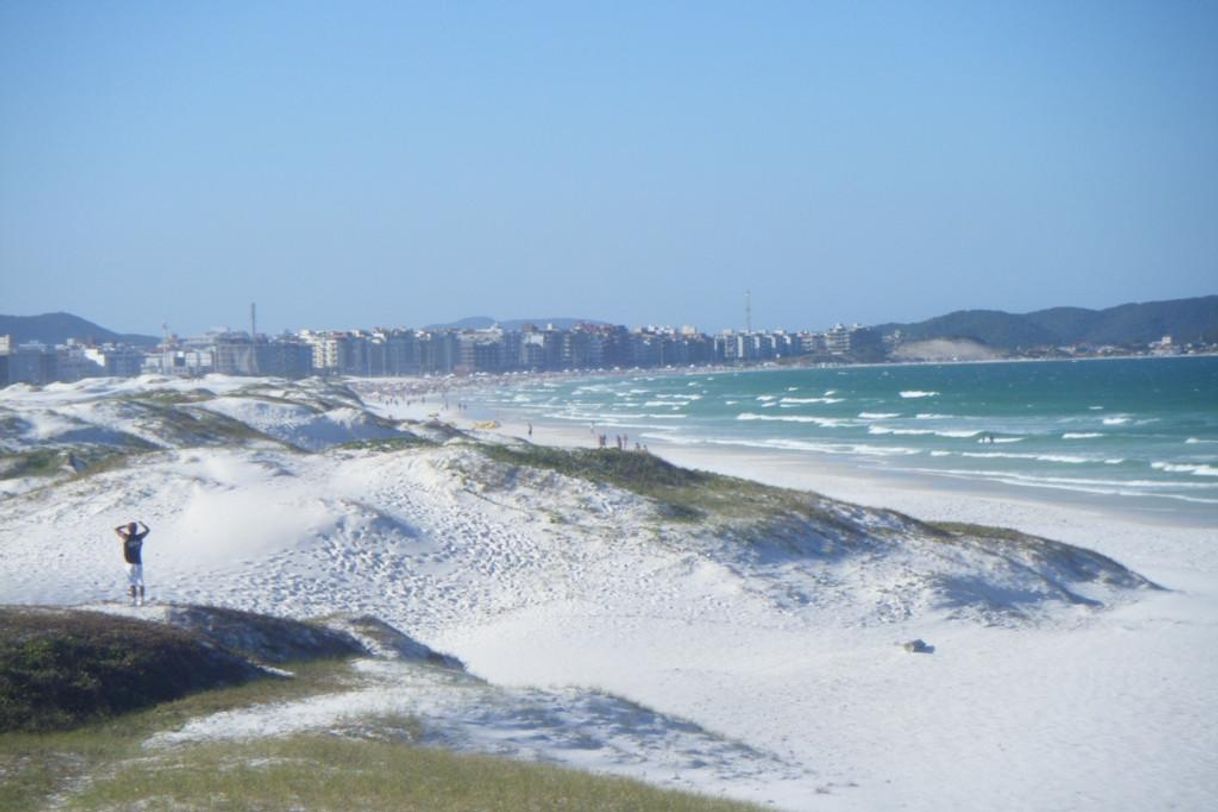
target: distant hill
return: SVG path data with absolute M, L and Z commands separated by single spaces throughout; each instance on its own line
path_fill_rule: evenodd
M 435 330 L 442 329 L 475 330 L 487 329 L 497 324 L 506 331 L 518 331 L 523 327 L 530 324 L 542 329 L 552 324 L 556 329 L 570 329 L 580 324 L 590 324 L 601 325 L 607 323 L 599 320 L 564 317 L 555 317 L 499 320 L 486 316 L 474 316 L 451 322 L 427 325 L 424 329 Z
M 153 336 L 133 334 L 119 334 L 72 314 L 58 312 L 33 316 L 16 316 L 0 315 L 0 335 L 10 335 L 15 343 L 37 341 L 51 346 L 64 343 L 69 339 L 90 343 L 120 342 L 138 346 L 154 346 L 160 340 Z
M 876 329 L 886 335 L 899 330 L 907 341 L 923 341 L 935 339 L 970 339 L 994 348 L 1009 350 L 1046 346 L 1063 346 L 1085 343 L 1095 345 L 1143 345 L 1169 335 L 1179 342 L 1218 341 L 1218 295 L 1186 299 L 1126 304 L 1102 310 L 1066 307 L 1053 308 L 1025 314 L 1014 314 L 991 310 L 972 310 L 958 311 L 917 323 L 877 325 Z

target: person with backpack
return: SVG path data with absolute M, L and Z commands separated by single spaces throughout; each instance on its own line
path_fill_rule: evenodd
M 121 525 L 115 528 L 115 532 L 123 542 L 123 552 L 127 567 L 129 593 L 132 605 L 143 605 L 145 589 L 143 580 L 142 557 L 142 547 L 144 539 L 149 533 L 149 527 L 141 521 L 133 521 L 125 525 Z

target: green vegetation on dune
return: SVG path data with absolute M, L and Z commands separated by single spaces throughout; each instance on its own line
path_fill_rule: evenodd
M 222 651 L 204 638 L 229 639 L 234 635 L 215 623 L 252 623 L 268 633 L 284 620 L 199 607 L 183 607 L 204 612 L 211 621 L 193 631 L 93 612 L 0 607 L 0 714 L 0 799 L 0 809 L 64 808 L 73 810 L 156 809 L 464 810 L 468 809 L 745 810 L 757 807 L 660 790 L 640 783 L 546 766 L 416 746 L 424 733 L 417 719 L 401 716 L 358 718 L 340 731 L 229 741 L 186 742 L 158 748 L 145 745 L 154 734 L 180 730 L 189 720 L 256 705 L 272 705 L 355 688 L 362 681 L 347 658 L 292 663 L 292 678 L 259 679 L 210 690 L 197 690 L 247 676 L 249 663 Z M 170 692 L 198 691 L 166 702 Z M 199 648 L 210 652 L 199 661 Z
M 262 809 L 346 810 L 350 809 L 456 811 L 463 810 L 588 809 L 605 810 L 706 810 L 710 812 L 757 809 L 749 805 L 665 791 L 625 779 L 594 776 L 558 768 L 412 746 L 395 742 L 346 739 L 328 736 L 304 735 L 244 743 L 202 744 L 124 764 L 111 776 L 93 783 L 70 801 L 66 808 L 84 810 L 124 808 L 150 804 L 157 808 Z
M 522 444 L 517 446 L 487 445 L 478 447 L 490 458 L 502 463 L 551 471 L 597 483 L 611 485 L 656 501 L 663 517 L 671 520 L 720 522 L 729 528 L 733 539 L 782 546 L 800 555 L 834 552 L 878 541 L 899 544 L 915 538 L 960 545 L 1036 572 L 1053 573 L 1045 578 L 1114 585 L 1124 588 L 1158 588 L 1155 584 L 1111 559 L 1090 550 L 1009 529 L 958 523 L 926 523 L 895 511 L 859 507 L 815 494 L 765 485 L 754 481 L 680 468 L 648 453 L 612 449 L 572 450 Z
M 340 444 L 336 448 L 351 450 L 362 450 L 385 453 L 422 447 L 432 447 L 438 445 L 435 441 L 409 433 L 404 433 L 398 436 L 385 438 L 351 441 Z
M 145 739 L 158 731 L 175 730 L 193 718 L 257 704 L 288 701 L 339 689 L 349 681 L 349 664 L 343 659 L 294 664 L 291 679 L 259 679 L 233 687 L 213 689 L 68 729 L 45 732 L 0 732 L 0 809 L 36 809 L 49 807 L 52 798 L 61 799 L 105 776 L 114 776 L 127 761 L 140 761 L 148 757 L 142 746 Z M 205 798 L 195 806 L 205 808 Z
M 7 608 L 0 610 L 0 731 L 59 729 L 145 707 L 204 689 L 244 682 L 265 675 L 242 658 L 216 648 L 179 629 L 97 613 Z
M 656 501 L 666 518 L 684 521 L 717 520 L 768 520 L 784 515 L 815 519 L 830 524 L 839 521 L 827 508 L 826 500 L 815 494 L 768 486 L 749 480 L 679 467 L 647 452 L 606 449 L 563 449 L 545 446 L 523 445 L 519 446 L 485 445 L 478 448 L 489 457 L 501 463 L 553 471 L 595 483 L 612 485 Z
M 87 439 L 67 439 L 42 443 L 0 454 L 0 479 L 33 478 L 48 478 L 63 474 L 87 476 L 121 467 L 133 456 L 162 450 L 164 446 L 183 447 L 244 445 L 255 441 L 286 448 L 290 447 L 242 422 L 196 405 L 215 396 L 207 390 L 197 389 L 190 392 L 162 391 L 119 399 L 121 414 L 143 433 L 156 437 L 160 445 L 134 433 L 97 429 L 101 436 Z M 7 422 L 15 431 L 22 424 L 10 417 Z M 81 429 L 93 429 L 82 423 Z
M 29 451 L 0 455 L 0 479 L 14 479 L 26 477 L 42 477 L 51 476 L 62 471 L 68 457 L 63 450 L 54 448 L 37 448 Z
M 130 454 L 143 452 L 126 450 L 100 445 L 78 445 L 43 448 L 9 454 L 0 454 L 0 479 L 14 479 L 28 477 L 52 477 L 58 474 L 73 474 L 77 476 L 87 476 L 106 471 L 116 470 L 125 466 Z
M 166 439 L 172 439 L 176 444 L 186 447 L 201 445 L 221 445 L 259 441 L 281 445 L 282 443 L 242 422 L 221 414 L 202 408 L 181 408 L 144 401 L 143 405 L 149 412 L 149 416 L 167 430 Z
M 928 526 L 938 530 L 949 538 L 974 537 L 979 537 L 1018 542 L 1034 538 L 1020 531 L 1012 529 L 958 522 L 929 522 Z
M 188 391 L 174 390 L 157 390 L 144 393 L 137 396 L 129 396 L 124 399 L 130 402 L 145 403 L 156 403 L 164 405 L 178 405 L 202 402 L 215 398 L 215 393 L 205 388 L 199 387 Z

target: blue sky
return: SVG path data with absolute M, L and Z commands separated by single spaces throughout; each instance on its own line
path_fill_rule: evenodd
M 754 327 L 822 328 L 837 322 L 914 321 L 964 307 L 1027 311 L 1056 305 L 1097 306 L 1218 293 L 1218 2 L 741 2 L 737 3 L 75 2 L 0 1 L 0 313 L 25 315 L 65 309 L 116 330 L 158 333 L 163 322 L 184 335 L 246 322 L 249 302 L 257 301 L 262 329 L 414 326 L 471 315 L 588 317 L 627 324 L 693 324 L 707 330 L 743 326 L 745 290 L 752 290 Z

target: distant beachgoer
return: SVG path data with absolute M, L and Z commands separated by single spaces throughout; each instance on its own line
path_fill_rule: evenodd
M 533 433 L 533 426 L 531 422 L 528 422 L 527 427 L 527 432 L 529 437 L 532 437 Z
M 141 521 L 137 522 L 133 521 L 125 525 L 121 525 L 115 528 L 115 532 L 123 542 L 123 551 L 128 573 L 129 595 L 133 605 L 143 605 L 145 592 L 142 564 L 142 544 L 149 531 L 148 526 Z

